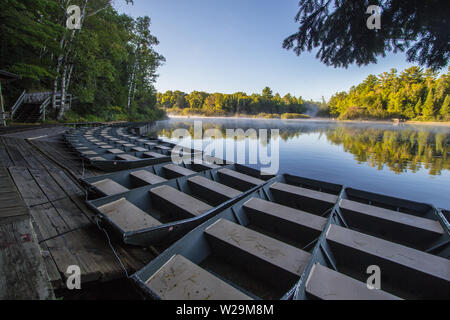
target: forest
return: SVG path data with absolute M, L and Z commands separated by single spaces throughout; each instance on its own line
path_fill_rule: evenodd
M 449 72 L 440 75 L 431 69 L 412 67 L 400 72 L 394 69 L 379 75 L 369 75 L 365 80 L 348 91 L 334 94 L 329 101 L 316 102 L 289 94 L 282 96 L 267 87 L 260 93 L 249 94 L 242 92 L 230 94 L 219 93 L 170 91 L 158 94 L 154 86 L 158 76 L 157 69 L 165 62 L 165 58 L 155 50 L 160 41 L 151 33 L 151 19 L 147 16 L 134 18 L 117 12 L 113 4 L 133 5 L 131 0 L 59 0 L 1 0 L 0 5 L 0 69 L 20 75 L 22 80 L 4 84 L 3 93 L 7 111 L 23 92 L 51 92 L 53 97 L 47 119 L 71 122 L 100 121 L 149 121 L 163 118 L 165 114 L 219 116 L 244 116 L 290 119 L 314 116 L 338 118 L 342 120 L 359 119 L 390 119 L 394 118 L 419 121 L 450 121 L 450 95 Z M 81 29 L 69 29 L 66 24 L 69 17 L 68 6 L 76 4 L 81 10 Z M 58 106 L 56 98 L 59 94 L 63 102 L 68 95 L 75 97 L 70 111 L 64 103 Z
M 185 115 L 226 116 L 234 116 L 239 115 L 254 116 L 262 118 L 282 118 L 286 119 L 295 118 L 308 118 L 307 114 L 317 115 L 318 111 L 322 108 L 326 109 L 326 104 L 303 100 L 303 98 L 288 94 L 281 97 L 279 93 L 275 93 L 268 87 L 263 89 L 262 94 L 256 94 L 248 95 L 243 92 L 238 92 L 233 94 L 213 93 L 214 94 L 198 91 L 194 91 L 189 94 L 179 91 L 169 91 L 157 94 L 157 106 L 165 110 L 168 114 Z
M 450 67 L 448 72 L 438 76 L 437 72 L 416 67 L 411 67 L 399 73 L 395 68 L 376 76 L 371 74 L 361 83 L 350 88 L 349 92 L 339 92 L 332 96 L 328 104 L 330 114 L 343 120 L 352 119 L 389 119 L 396 118 L 408 120 L 427 121 L 450 121 Z
M 139 17 L 135 19 L 127 15 L 118 13 L 110 0 L 1 0 L 0 5 L 0 69 L 20 75 L 21 80 L 5 84 L 3 90 L 6 108 L 10 107 L 25 89 L 27 92 L 46 92 L 59 93 L 64 97 L 70 92 L 75 98 L 71 111 L 63 104 L 58 108 L 54 97 L 51 106 L 48 118 L 72 122 L 79 121 L 129 120 L 133 121 L 158 119 L 164 116 L 164 112 L 156 108 L 156 91 L 154 86 L 157 76 L 157 68 L 166 60 L 154 50 L 159 40 L 150 32 L 151 22 L 149 17 Z M 68 5 L 78 5 L 81 12 L 81 29 L 70 29 L 65 26 L 70 15 L 67 11 Z M 127 5 L 133 1 L 125 0 L 117 0 Z

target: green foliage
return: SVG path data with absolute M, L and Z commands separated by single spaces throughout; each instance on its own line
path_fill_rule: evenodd
M 179 91 L 169 91 L 157 94 L 157 106 L 166 110 L 166 112 L 171 114 L 188 115 L 222 116 L 242 114 L 243 115 L 256 115 L 261 114 L 261 117 L 270 118 L 275 118 L 284 113 L 304 113 L 311 106 L 318 108 L 319 104 L 310 102 L 305 103 L 301 97 L 297 98 L 288 93 L 282 98 L 277 92 L 275 96 L 270 88 L 266 87 L 261 94 L 252 94 L 250 96 L 243 92 L 239 92 L 232 94 L 215 93 L 211 94 L 205 92 L 195 91 L 189 94 Z
M 281 115 L 281 119 L 309 119 L 310 117 L 310 116 L 302 114 L 292 113 L 285 113 Z
M 450 93 L 449 71 L 437 79 L 437 74 L 429 70 L 424 71 L 418 67 L 411 67 L 398 74 L 394 68 L 388 73 L 386 72 L 378 76 L 370 75 L 360 84 L 351 88 L 348 92 L 341 92 L 332 96 L 328 104 L 330 114 L 344 120 L 353 119 L 382 119 L 399 118 L 415 120 L 440 120 L 449 121 L 448 97 Z
M 111 0 L 87 0 L 86 15 L 80 31 L 73 31 L 66 28 L 65 8 L 62 1 L 48 0 L 1 0 L 0 5 L 0 29 L 2 41 L 0 43 L 0 68 L 21 75 L 23 79 L 5 85 L 6 101 L 10 107 L 23 90 L 32 91 L 53 91 L 55 78 L 58 77 L 58 91 L 61 91 L 62 67 L 58 70 L 58 57 L 62 56 L 66 66 L 74 68 L 68 85 L 68 92 L 77 98 L 72 105 L 72 111 L 65 116 L 66 120 L 76 120 L 101 119 L 115 121 L 132 119 L 151 120 L 165 116 L 163 112 L 156 108 L 156 92 L 154 85 L 157 75 L 157 69 L 165 60 L 153 48 L 159 43 L 157 38 L 151 34 L 151 21 L 149 17 L 139 17 L 135 19 L 127 15 L 118 13 L 114 8 Z M 85 0 L 74 0 L 69 2 L 83 7 Z M 130 104 L 128 109 L 128 99 L 130 95 Z
M 350 64 L 364 65 L 377 62 L 377 57 L 384 57 L 387 52 L 406 52 L 408 61 L 415 62 L 433 69 L 443 68 L 447 65 L 450 56 L 448 19 L 449 15 L 448 0 L 418 1 L 390 0 L 356 1 L 327 0 L 304 0 L 299 2 L 300 9 L 295 19 L 300 25 L 298 31 L 284 40 L 283 47 L 287 49 L 293 49 L 297 56 L 306 51 L 316 51 L 319 59 L 327 65 L 338 67 L 346 67 Z M 365 14 L 369 5 L 377 5 L 381 7 L 381 29 L 371 30 L 365 25 L 370 14 Z

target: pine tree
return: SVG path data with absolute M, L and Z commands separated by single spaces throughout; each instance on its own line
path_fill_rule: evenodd
M 435 116 L 434 101 L 434 96 L 433 89 L 430 89 L 428 93 L 427 98 L 423 106 L 423 114 L 424 118 L 429 119 L 433 118 Z
M 442 120 L 449 121 L 450 119 L 450 95 L 446 95 L 444 102 L 440 110 L 440 115 Z
M 418 101 L 416 104 L 414 109 L 415 111 L 416 116 L 420 115 L 422 112 L 422 100 L 420 97 Z

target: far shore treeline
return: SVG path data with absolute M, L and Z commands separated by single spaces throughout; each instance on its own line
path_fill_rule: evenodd
M 297 98 L 291 94 L 287 94 L 282 97 L 278 93 L 274 94 L 270 88 L 266 87 L 261 94 L 254 94 L 248 95 L 242 92 L 232 94 L 210 93 L 195 91 L 189 94 L 181 91 L 169 91 L 157 94 L 157 106 L 165 110 L 168 114 L 181 115 L 226 116 L 246 115 L 263 118 L 280 118 L 284 119 L 303 118 L 310 116 L 327 117 L 337 118 L 341 120 L 364 119 L 377 119 L 384 120 L 397 118 L 398 119 L 422 121 L 450 121 L 450 73 L 444 74 L 439 77 L 436 72 L 416 67 L 411 67 L 399 73 L 395 68 L 378 76 L 370 75 L 359 85 L 351 87 L 349 91 L 337 93 L 326 103 L 323 98 L 321 102 L 306 101 L 301 97 Z
M 377 76 L 370 75 L 360 84 L 351 88 L 348 92 L 341 92 L 333 95 L 328 104 L 330 108 L 330 114 L 344 120 L 349 119 L 385 119 L 398 118 L 407 120 L 428 121 L 450 121 L 450 69 L 439 77 L 437 73 L 429 69 L 425 71 L 418 67 L 411 67 L 399 73 L 394 68 Z
M 262 94 L 256 94 L 248 95 L 243 92 L 239 92 L 231 94 L 215 93 L 212 94 L 200 91 L 194 91 L 189 94 L 181 91 L 169 91 L 157 94 L 157 106 L 165 110 L 167 114 L 184 115 L 224 116 L 247 115 L 264 118 L 304 118 L 309 117 L 304 113 L 312 113 L 316 116 L 322 104 L 311 101 L 305 101 L 300 97 L 296 97 L 290 94 L 286 94 L 282 98 L 279 93 L 273 94 L 271 88 L 267 87 L 263 89 Z

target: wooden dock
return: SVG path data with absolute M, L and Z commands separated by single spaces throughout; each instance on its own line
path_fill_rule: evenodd
M 67 268 L 72 265 L 80 266 L 82 275 L 82 285 L 98 281 L 104 282 L 124 278 L 125 273 L 109 245 L 106 236 L 97 226 L 92 212 L 85 204 L 85 193 L 76 180 L 82 176 L 87 177 L 101 174 L 96 169 L 84 168 L 83 164 L 64 144 L 62 134 L 68 129 L 56 126 L 48 128 L 37 128 L 0 136 L 0 298 L 7 299 L 52 298 L 53 294 L 46 285 L 48 277 L 54 290 L 66 289 Z M 112 244 L 129 273 L 138 270 L 155 257 L 151 250 L 126 246 L 112 240 Z M 16 290 L 19 287 L 31 289 L 28 295 Z M 12 288 L 4 293 L 1 288 Z M 35 285 L 31 285 L 30 281 L 34 281 Z M 32 275 L 33 279 L 26 279 Z

